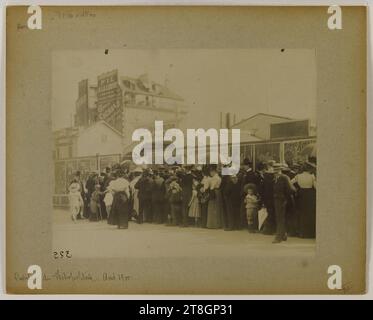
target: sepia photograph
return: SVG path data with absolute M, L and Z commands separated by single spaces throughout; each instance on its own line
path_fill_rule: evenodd
M 45 6 L 31 5 L 6 7 L 6 221 L 4 225 L 6 241 L 6 290 L 8 294 L 121 295 L 224 295 L 361 295 L 367 291 L 368 233 L 366 176 L 367 62 L 366 6 Z M 175 316 L 182 310 L 196 316 L 199 309 L 168 308 L 153 304 L 137 306 L 135 317 L 162 313 Z M 233 313 L 226 302 L 201 311 L 204 315 Z
M 224 50 L 148 50 L 64 51 L 54 52 L 52 60 L 52 121 L 54 145 L 53 244 L 54 250 L 68 246 L 78 257 L 94 258 L 117 257 L 204 256 L 311 255 L 315 253 L 316 229 L 317 132 L 316 119 L 316 70 L 315 51 L 311 49 L 277 49 Z M 162 121 L 162 132 L 175 127 L 186 136 L 188 130 L 198 128 L 206 133 L 201 145 L 194 143 L 197 155 L 192 163 L 186 160 L 187 152 L 176 148 L 170 153 L 173 159 L 165 159 L 165 164 L 157 164 L 153 156 L 148 163 L 136 164 L 132 152 L 138 142 L 132 140 L 134 131 L 140 127 L 155 135 L 155 121 Z M 239 157 L 238 170 L 230 175 L 222 175 L 222 167 L 231 164 L 215 162 L 211 154 L 213 136 L 220 129 L 239 130 Z M 202 146 L 207 147 L 205 161 L 199 162 L 198 154 Z M 160 149 L 170 148 L 174 142 L 161 140 Z M 156 149 L 160 146 L 150 140 L 150 148 Z M 231 138 L 227 148 L 233 152 Z

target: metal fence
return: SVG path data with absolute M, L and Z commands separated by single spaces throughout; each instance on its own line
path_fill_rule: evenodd
M 105 167 L 109 167 L 114 164 L 119 162 L 121 158 L 121 154 L 115 154 L 111 155 L 100 155 L 88 157 L 68 158 L 70 159 L 56 160 L 55 163 L 55 175 L 54 194 L 66 194 L 68 187 L 74 176 L 77 171 L 80 171 L 82 181 L 86 180 L 91 172 L 96 171 L 100 172 L 104 171 Z
M 102 172 L 106 167 L 110 167 L 114 164 L 119 162 L 121 158 L 121 154 L 115 154 L 111 155 L 100 155 L 89 157 L 74 158 L 55 161 L 55 178 L 53 204 L 56 207 L 64 207 L 68 206 L 67 189 L 76 171 L 80 171 L 81 175 L 82 181 L 86 181 L 89 174 L 93 171 L 97 171 Z M 241 160 L 248 157 L 252 162 L 255 169 L 257 164 L 269 160 L 274 160 L 278 162 L 285 162 L 290 165 L 295 162 L 303 161 L 307 160 L 305 155 L 300 154 L 304 147 L 312 143 L 316 143 L 316 137 L 308 138 L 279 141 L 271 141 L 248 143 L 241 143 Z
M 241 143 L 241 161 L 245 158 L 249 158 L 252 162 L 255 169 L 258 162 L 264 162 L 268 160 L 274 160 L 277 162 L 285 162 L 289 165 L 293 164 L 293 163 L 307 160 L 307 157 L 300 152 L 308 145 L 312 143 L 316 143 L 316 136 L 311 138 L 306 138 L 289 140 L 277 141 L 271 141 L 248 143 Z

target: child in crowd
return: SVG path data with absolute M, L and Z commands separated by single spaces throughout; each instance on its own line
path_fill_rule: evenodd
M 171 182 L 169 186 L 170 194 L 169 198 L 170 204 L 171 214 L 170 225 L 175 226 L 180 224 L 181 222 L 182 206 L 182 190 L 176 178 Z
M 195 226 L 199 226 L 199 220 L 201 216 L 199 198 L 198 200 L 198 195 L 199 181 L 195 178 L 193 179 L 192 190 L 192 196 L 188 206 L 188 216 L 195 219 Z
M 69 201 L 70 205 L 71 217 L 74 222 L 76 221 L 77 217 L 84 205 L 84 204 L 83 200 L 81 196 L 80 185 L 75 177 L 73 181 L 70 185 L 69 188 Z
M 108 219 L 109 218 L 111 210 L 111 208 L 113 201 L 113 196 L 114 192 L 110 189 L 110 183 L 105 192 L 105 195 L 103 201 L 105 205 L 107 214 Z
M 100 191 L 101 187 L 99 184 L 96 184 L 95 186 L 95 190 L 92 195 L 90 201 L 90 209 L 91 213 L 90 217 L 90 221 L 97 221 L 102 219 L 101 211 L 100 198 L 100 196 L 104 193 Z
M 251 233 L 256 233 L 258 230 L 258 220 L 259 200 L 259 196 L 258 196 L 255 184 L 250 183 L 244 186 L 245 193 L 245 197 L 244 202 L 245 202 L 246 214 L 248 226 L 248 231 Z

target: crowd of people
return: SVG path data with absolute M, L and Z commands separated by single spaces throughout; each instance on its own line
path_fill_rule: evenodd
M 315 238 L 316 220 L 316 166 L 311 162 L 289 165 L 269 161 L 258 163 L 255 171 L 250 160 L 245 158 L 237 175 L 225 176 L 220 175 L 221 167 L 215 164 L 200 166 L 191 165 L 171 166 L 156 165 L 146 168 L 138 167 L 132 168 L 118 164 L 106 168 L 102 173 L 92 173 L 84 183 L 78 171 L 68 188 L 72 220 L 85 219 L 92 221 L 107 220 L 108 224 L 115 225 L 120 229 L 127 229 L 129 220 L 133 220 L 140 224 L 145 223 L 165 224 L 169 226 L 190 227 L 192 226 L 211 229 L 223 229 L 227 231 L 246 229 L 251 233 L 261 233 L 275 236 L 272 243 L 279 243 L 287 240 L 287 236 L 306 238 Z

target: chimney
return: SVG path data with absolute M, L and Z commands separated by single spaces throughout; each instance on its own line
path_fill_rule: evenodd
M 231 124 L 231 114 L 228 112 L 226 115 L 226 123 L 225 128 L 230 128 Z

